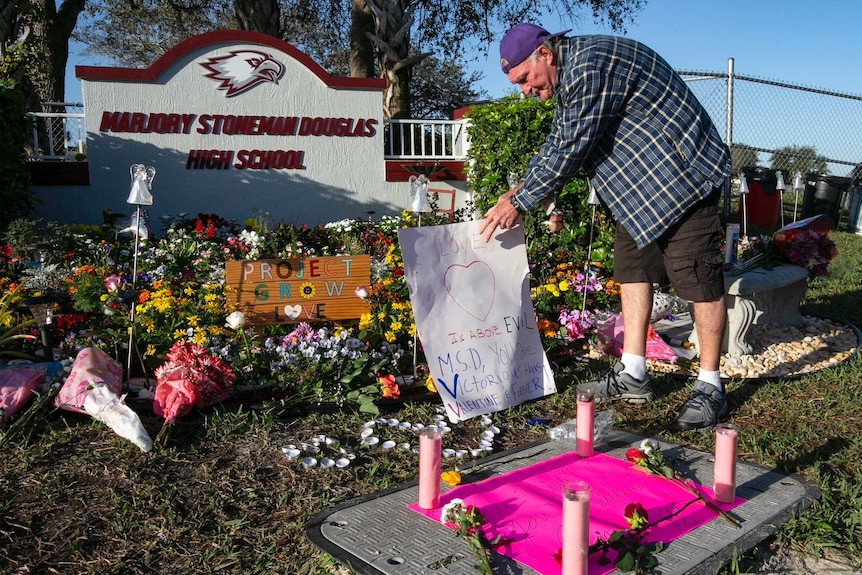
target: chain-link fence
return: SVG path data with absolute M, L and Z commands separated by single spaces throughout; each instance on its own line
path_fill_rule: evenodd
M 756 190 L 774 193 L 777 181 L 784 180 L 787 191 L 802 197 L 793 209 L 792 217 L 824 213 L 839 221 L 842 209 L 847 211 L 850 187 L 858 180 L 862 180 L 862 96 L 842 93 L 734 74 L 732 58 L 725 73 L 683 71 L 679 72 L 706 109 L 731 149 L 733 166 L 730 187 L 725 197 L 725 214 L 738 207 L 730 196 L 737 196 L 742 186 L 739 175 L 744 174 L 748 180 L 754 179 Z M 764 210 L 784 220 L 784 208 L 759 194 L 750 194 L 748 200 L 761 218 Z M 772 215 L 765 217 L 765 224 L 772 225 Z
M 794 173 L 824 173 L 839 176 L 849 176 L 854 167 L 862 162 L 862 96 L 841 93 L 734 74 L 731 68 L 727 73 L 680 72 L 719 128 L 726 131 L 722 134 L 733 151 L 734 174 L 745 166 L 759 166 Z M 729 116 L 731 130 L 727 130 Z

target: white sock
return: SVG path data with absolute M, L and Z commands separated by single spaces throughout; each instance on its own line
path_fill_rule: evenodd
M 721 380 L 719 371 L 707 371 L 701 368 L 697 379 L 711 384 L 719 390 L 719 391 L 724 392 L 724 385 Z
M 629 353 L 623 352 L 620 360 L 624 367 L 623 372 L 628 374 L 639 381 L 643 381 L 646 376 L 646 361 L 645 357 Z

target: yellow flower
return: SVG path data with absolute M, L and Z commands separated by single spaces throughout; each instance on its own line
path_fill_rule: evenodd
M 152 344 L 148 344 L 146 349 L 145 352 L 145 356 L 153 356 L 156 354 L 156 350 L 154 346 Z
M 309 282 L 305 282 L 300 285 L 300 294 L 303 298 L 308 299 L 313 298 L 316 293 L 316 289 L 313 283 Z
M 392 343 L 396 342 L 396 336 L 392 331 L 389 331 L 385 332 L 384 336 L 387 342 Z
M 562 280 L 564 281 L 559 282 L 558 287 L 561 292 L 563 292 L 568 291 L 569 287 L 569 284 L 567 280 Z
M 108 300 L 108 294 L 102 294 L 100 297 L 100 301 L 102 301 L 103 302 Z
M 197 326 L 198 324 L 198 317 L 194 315 L 187 316 L 187 321 L 190 326 Z
M 452 471 L 448 471 L 441 473 L 441 478 L 444 482 L 450 486 L 455 486 L 460 484 L 462 480 L 461 474 L 460 474 L 457 469 Z

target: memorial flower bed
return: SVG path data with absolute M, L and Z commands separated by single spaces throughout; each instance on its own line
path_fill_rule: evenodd
M 316 227 L 267 222 L 263 217 L 237 225 L 212 214 L 163 218 L 157 233 L 155 222 L 148 222 L 135 242 L 134 228 L 64 226 L 28 221 L 13 222 L 5 236 L 0 265 L 0 289 L 4 310 L 4 331 L 13 330 L 2 341 L 4 354 L 35 355 L 41 346 L 28 311 L 19 304 L 28 296 L 50 295 L 57 300 L 51 330 L 54 346 L 63 357 L 73 359 L 83 348 L 97 347 L 125 366 L 131 345 L 131 379 L 147 378 L 145 386 L 155 386 L 155 371 L 164 366 L 169 350 L 181 341 L 201 347 L 235 373 L 234 389 L 255 386 L 276 387 L 295 401 L 353 403 L 373 411 L 377 398 L 403 398 L 410 393 L 401 374 L 418 374 L 414 388 L 425 393 L 422 346 L 417 339 L 396 230 L 421 224 L 415 214 L 407 211 L 398 216 L 383 216 L 379 221 L 345 220 Z M 309 320 L 279 325 L 249 325 L 231 304 L 230 287 L 224 279 L 227 261 L 308 258 L 361 254 L 371 256 L 371 280 L 361 291 L 369 310 L 350 320 L 321 323 Z M 618 294 L 608 280 L 610 262 L 584 267 L 584 248 L 577 245 L 578 234 L 552 235 L 539 229 L 529 241 L 528 256 L 531 263 L 531 292 L 548 353 L 564 350 L 570 341 L 591 337 L 597 325 L 590 309 L 614 306 Z M 449 223 L 439 216 L 425 214 L 421 225 Z M 20 330 L 27 338 L 9 337 Z

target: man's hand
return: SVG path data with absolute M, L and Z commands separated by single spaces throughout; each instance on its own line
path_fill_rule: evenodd
M 521 215 L 512 204 L 511 199 L 515 193 L 521 186 L 521 185 L 500 195 L 495 205 L 486 212 L 485 218 L 479 228 L 479 233 L 484 235 L 484 242 L 488 242 L 498 227 L 505 230 L 510 228 L 520 221 Z

